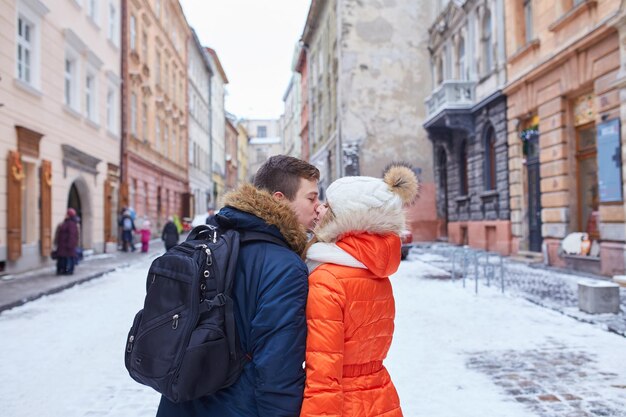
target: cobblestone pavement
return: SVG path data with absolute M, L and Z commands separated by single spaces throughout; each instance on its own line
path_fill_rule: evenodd
M 477 370 L 488 375 L 496 385 L 504 389 L 506 393 L 541 417 L 585 417 L 606 416 L 617 417 L 626 415 L 626 411 L 611 400 L 616 395 L 609 395 L 602 391 L 622 390 L 626 388 L 623 380 L 619 380 L 617 374 L 599 371 L 595 366 L 595 357 L 587 351 L 568 350 L 566 346 L 555 344 L 534 350 L 494 352 L 477 352 L 470 355 L 467 364 L 468 368 Z M 598 389 L 589 389 L 591 385 Z
M 485 252 L 469 248 L 466 272 L 466 285 L 474 289 L 475 279 L 477 275 L 481 285 L 487 285 L 487 275 L 491 275 L 489 284 L 495 286 L 504 285 L 504 291 L 519 295 L 539 305 L 555 310 L 584 322 L 595 324 L 626 337 L 626 288 L 620 287 L 621 310 L 619 314 L 588 314 L 578 310 L 578 296 L 577 281 L 587 278 L 607 279 L 603 277 L 574 273 L 568 273 L 541 265 L 529 265 L 493 254 L 486 256 Z M 448 273 L 437 278 L 451 278 L 455 270 L 455 278 L 462 278 L 463 264 L 462 248 L 448 244 L 435 243 L 416 245 L 411 251 L 410 256 L 443 270 Z M 500 270 L 500 258 L 503 262 Z

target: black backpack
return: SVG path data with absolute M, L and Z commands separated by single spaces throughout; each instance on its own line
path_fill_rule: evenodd
M 240 351 L 234 316 L 233 300 L 231 296 L 240 244 L 251 241 L 260 240 L 286 246 L 285 242 L 264 233 L 248 232 L 240 233 L 232 229 L 223 231 L 214 225 L 201 225 L 193 229 L 186 240 L 154 260 L 148 272 L 146 296 L 143 309 L 137 313 L 126 341 L 125 364 L 130 376 L 138 382 L 151 387 L 175 403 L 187 401 L 211 394 L 234 383 L 239 376 L 247 360 L 246 354 Z

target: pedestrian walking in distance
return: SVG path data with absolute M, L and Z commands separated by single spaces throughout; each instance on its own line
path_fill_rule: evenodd
M 134 222 L 131 216 L 131 212 L 128 209 L 124 211 L 122 216 L 120 220 L 120 226 L 122 230 L 122 237 L 123 245 L 122 250 L 126 252 L 130 249 L 134 253 L 135 249 L 133 242 L 133 234 L 136 230 Z
M 384 173 L 384 180 L 370 177 L 345 177 L 337 180 L 328 187 L 326 194 L 328 210 L 314 231 L 315 237 L 307 252 L 308 266 L 311 271 L 306 311 L 308 328 L 306 355 L 306 385 L 301 417 L 326 416 L 359 417 L 402 417 L 398 394 L 383 363 L 392 341 L 395 313 L 394 299 L 389 278 L 399 268 L 401 253 L 400 231 L 405 227 L 403 204 L 414 201 L 418 190 L 417 178 L 411 169 L 403 166 L 394 166 Z
M 151 236 L 151 227 L 150 229 L 151 224 L 149 220 L 145 218 L 142 224 L 142 227 L 140 231 L 141 241 L 142 246 L 141 247 L 141 252 L 144 253 L 148 252 L 149 248 L 149 244 Z
M 66 213 L 66 216 L 64 220 L 58 227 L 55 240 L 57 261 L 56 275 L 72 275 L 74 271 L 76 253 L 76 249 L 78 245 L 79 235 L 78 226 L 76 220 L 76 212 L 73 208 L 69 208 Z
M 306 329 L 305 309 L 308 271 L 301 257 L 307 242 L 306 229 L 312 228 L 317 217 L 319 170 L 306 162 L 289 156 L 279 155 L 272 157 L 260 167 L 255 177 L 254 185 L 246 184 L 225 196 L 224 206 L 214 217 L 215 224 L 235 229 L 243 236 L 263 235 L 262 239 L 241 243 L 233 286 L 234 314 L 240 347 L 245 354 L 246 360 L 242 373 L 233 384 L 210 395 L 186 402 L 174 403 L 163 396 L 156 417 L 293 417 L 299 415 L 302 404 L 305 374 L 302 365 L 305 357 Z
M 173 247 L 178 244 L 179 236 L 178 229 L 174 221 L 173 216 L 169 216 L 168 220 L 164 226 L 162 233 L 162 239 L 164 243 L 166 250 L 167 251 Z

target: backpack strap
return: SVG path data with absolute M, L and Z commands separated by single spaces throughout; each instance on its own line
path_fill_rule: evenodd
M 285 247 L 290 249 L 289 245 L 283 240 L 279 238 L 269 234 L 260 232 L 248 231 L 240 231 L 240 241 L 242 244 L 254 241 L 263 241 L 273 243 L 277 245 Z

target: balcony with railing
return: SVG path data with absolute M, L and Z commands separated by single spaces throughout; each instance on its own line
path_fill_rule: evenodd
M 439 85 L 425 101 L 427 109 L 427 119 L 426 123 L 428 123 L 445 110 L 469 110 L 475 105 L 476 91 L 476 81 L 446 80 Z

